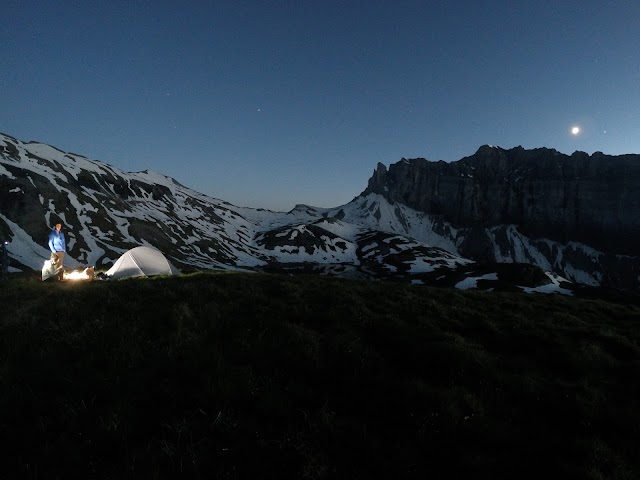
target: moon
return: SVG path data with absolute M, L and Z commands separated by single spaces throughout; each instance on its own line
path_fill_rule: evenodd
M 572 135 L 577 136 L 581 131 L 580 127 L 576 126 L 573 126 L 571 129 L 571 131 Z

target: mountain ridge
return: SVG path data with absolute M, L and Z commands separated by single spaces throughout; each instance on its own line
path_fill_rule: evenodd
M 299 204 L 288 212 L 239 207 L 192 190 L 171 178 L 149 170 L 128 173 L 105 163 L 36 142 L 22 142 L 10 136 L 0 134 L 0 234 L 12 239 L 9 249 L 13 271 L 41 268 L 41 263 L 48 255 L 44 240 L 51 227 L 50 216 L 55 213 L 65 221 L 68 238 L 70 266 L 89 264 L 99 267 L 107 266 L 126 250 L 145 243 L 158 248 L 182 269 L 230 269 L 247 270 L 297 267 L 349 275 L 402 279 L 416 283 L 433 283 L 440 278 L 449 285 L 459 284 L 463 275 L 493 278 L 501 268 L 490 266 L 497 263 L 528 263 L 577 283 L 637 289 L 640 278 L 637 258 L 602 252 L 584 243 L 528 237 L 518 224 L 465 225 L 441 213 L 412 207 L 412 201 L 399 202 L 398 185 L 387 182 L 390 172 L 402 171 L 418 179 L 425 168 L 425 159 L 403 160 L 387 168 L 379 164 L 366 189 L 347 204 L 333 208 L 322 208 Z
M 507 224 L 517 224 L 524 234 L 539 238 L 544 237 L 564 243 L 573 240 L 588 244 L 605 252 L 637 255 L 640 242 L 640 192 L 640 155 L 611 156 L 598 152 L 591 155 L 578 151 L 569 156 L 552 149 L 543 148 L 527 150 L 519 146 L 508 150 L 484 145 L 472 155 L 453 162 L 434 162 L 424 159 L 403 159 L 387 168 L 379 163 L 363 194 L 379 193 L 392 202 L 399 202 L 433 215 L 441 215 L 454 225 L 469 227 L 491 227 Z

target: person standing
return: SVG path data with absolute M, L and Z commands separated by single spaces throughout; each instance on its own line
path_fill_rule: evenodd
M 61 230 L 62 226 L 61 222 L 56 223 L 54 228 L 49 235 L 48 245 L 52 253 L 56 255 L 58 259 L 59 265 L 61 268 L 63 265 L 63 261 L 66 249 L 66 243 L 64 234 Z

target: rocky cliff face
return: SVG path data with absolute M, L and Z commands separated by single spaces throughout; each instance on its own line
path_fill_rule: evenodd
M 423 159 L 404 159 L 388 168 L 379 164 L 361 197 L 378 194 L 392 204 L 404 205 L 423 213 L 431 224 L 450 225 L 449 233 L 441 233 L 454 247 L 457 254 L 482 262 L 525 262 L 551 270 L 576 282 L 629 289 L 640 289 L 640 155 L 609 156 L 598 152 L 590 156 L 582 151 L 569 156 L 550 149 L 526 150 L 520 147 L 509 150 L 484 145 L 475 154 L 455 162 L 434 162 Z
M 606 253 L 640 256 L 640 155 L 609 156 L 598 152 L 590 156 L 582 151 L 569 156 L 547 148 L 527 150 L 521 147 L 508 150 L 483 145 L 475 154 L 455 162 L 433 162 L 423 159 L 403 160 L 390 166 L 389 170 L 380 164 L 372 177 L 364 194 L 377 193 L 394 202 L 402 203 L 414 209 L 438 216 L 458 227 L 473 228 L 488 228 L 500 225 L 516 225 L 521 233 L 535 239 L 548 239 L 564 243 L 571 241 L 581 242 Z

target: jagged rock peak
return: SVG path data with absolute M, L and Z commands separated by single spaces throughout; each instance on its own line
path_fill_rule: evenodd
M 376 193 L 383 194 L 386 187 L 387 177 L 387 169 L 385 165 L 379 162 L 371 177 L 368 182 L 368 186 L 365 193 Z

